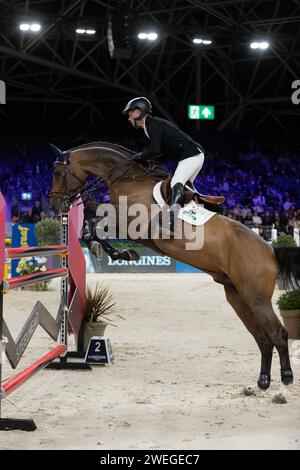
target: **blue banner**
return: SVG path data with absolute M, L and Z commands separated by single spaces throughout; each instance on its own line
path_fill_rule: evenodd
M 21 247 L 36 246 L 38 245 L 35 234 L 35 224 L 19 223 L 14 223 L 12 226 L 12 247 Z M 19 259 L 11 260 L 11 277 L 15 277 L 19 275 L 16 270 L 18 265 Z
M 181 262 L 180 261 L 176 261 L 176 272 L 185 273 L 198 273 L 202 271 L 189 265 Z

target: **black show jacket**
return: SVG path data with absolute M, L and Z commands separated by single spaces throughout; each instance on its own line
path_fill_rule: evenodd
M 150 143 L 141 153 L 141 159 L 145 160 L 156 159 L 171 159 L 179 162 L 184 159 L 194 156 L 200 153 L 199 150 L 203 152 L 203 148 L 189 136 L 169 121 L 157 117 L 147 116 L 145 122 L 146 131 L 150 139 Z

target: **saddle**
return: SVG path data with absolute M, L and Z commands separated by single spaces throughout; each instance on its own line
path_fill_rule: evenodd
M 225 200 L 225 196 L 219 196 L 203 195 L 198 192 L 191 181 L 188 181 L 184 188 L 182 204 L 184 205 L 189 203 L 192 200 L 199 204 L 210 204 L 219 205 L 223 204 Z M 172 177 L 169 177 L 163 181 L 161 187 L 161 192 L 162 196 L 167 203 L 171 202 L 170 201 L 171 195 L 171 187 L 170 185 Z

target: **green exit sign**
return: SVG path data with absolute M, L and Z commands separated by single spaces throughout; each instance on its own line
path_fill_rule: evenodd
M 188 118 L 197 120 L 201 119 L 206 120 L 214 120 L 215 116 L 215 107 L 210 105 L 188 105 Z

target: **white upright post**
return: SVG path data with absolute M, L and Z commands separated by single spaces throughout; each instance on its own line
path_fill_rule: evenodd
M 298 228 L 294 228 L 294 232 L 293 236 L 296 243 L 299 248 L 300 245 L 300 229 Z
M 271 233 L 271 241 L 276 241 L 277 239 L 277 234 L 278 236 L 277 229 L 273 228 L 272 228 Z

